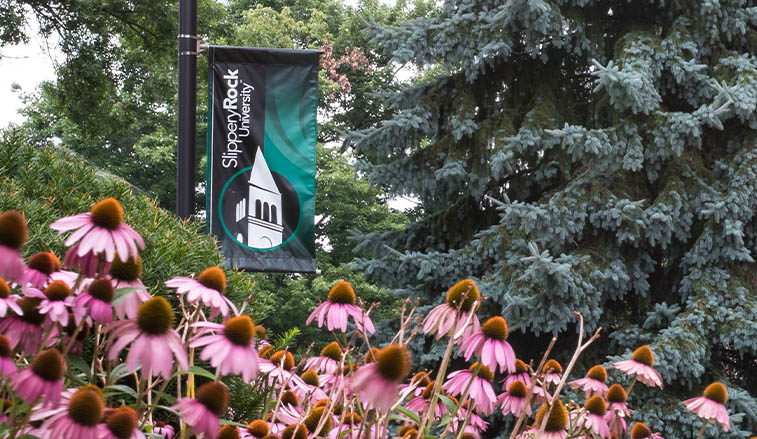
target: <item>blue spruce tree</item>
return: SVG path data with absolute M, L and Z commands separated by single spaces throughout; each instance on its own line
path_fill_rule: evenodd
M 445 1 L 435 13 L 392 28 L 372 28 L 373 38 L 395 62 L 417 67 L 418 77 L 398 90 L 379 96 L 390 116 L 377 126 L 354 134 L 351 142 L 371 179 L 394 194 L 417 198 L 416 220 L 403 231 L 359 236 L 359 247 L 369 256 L 359 262 L 369 277 L 434 305 L 443 301 L 443 292 L 457 281 L 473 276 L 488 298 L 482 313 L 502 314 L 510 324 L 515 352 L 526 359 L 536 357 L 552 335 L 560 337 L 555 356 L 565 361 L 575 345 L 575 309 L 584 315 L 588 330 L 603 326 L 603 338 L 586 353 L 578 375 L 593 363 L 627 359 L 634 348 L 648 343 L 657 355 L 655 365 L 666 383 L 662 392 L 637 385 L 632 394 L 635 416 L 668 439 L 695 437 L 702 423 L 679 402 L 699 394 L 714 379 L 727 384 L 732 428 L 726 435 L 716 426 L 708 426 L 704 437 L 751 437 L 757 430 L 757 189 L 757 5 L 754 0 L 656 1 L 533 0 Z M 616 372 L 610 378 L 628 385 L 629 379 Z

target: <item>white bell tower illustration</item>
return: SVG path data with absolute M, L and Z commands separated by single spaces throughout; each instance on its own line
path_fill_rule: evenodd
M 247 221 L 247 240 L 240 232 L 236 239 L 251 247 L 261 249 L 270 248 L 280 245 L 283 239 L 282 196 L 262 153 L 261 148 L 257 147 L 253 168 L 248 182 L 249 188 L 249 195 L 247 199 L 243 199 L 236 204 L 236 222 Z

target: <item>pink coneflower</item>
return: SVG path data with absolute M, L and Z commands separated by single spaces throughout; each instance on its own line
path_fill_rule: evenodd
M 455 431 L 459 430 L 459 425 L 464 422 L 465 419 L 468 418 L 468 425 L 465 427 L 464 432 L 473 432 L 479 434 L 486 431 L 488 427 L 488 423 L 479 416 L 474 411 L 469 414 L 470 406 L 472 404 L 470 399 L 466 399 L 461 405 L 456 417 L 451 420 L 451 423 Z M 452 398 L 454 403 L 456 401 Z
M 607 399 L 608 405 L 605 417 L 612 432 L 619 437 L 624 436 L 627 430 L 627 423 L 626 418 L 630 417 L 632 412 L 628 407 L 626 403 L 627 395 L 623 387 L 618 384 L 614 384 L 607 390 Z
M 604 396 L 608 389 L 606 383 L 607 377 L 607 373 L 604 367 L 600 365 L 596 365 L 588 370 L 586 377 L 572 381 L 569 384 L 571 388 L 576 389 L 580 387 L 583 389 L 586 394 L 587 398 L 595 394 Z
M 603 396 L 595 395 L 587 400 L 584 406 L 585 411 L 579 415 L 579 419 L 575 422 L 578 429 L 584 428 L 594 433 L 591 437 L 595 435 L 599 437 L 606 438 L 610 438 L 610 428 L 605 417 L 607 408 Z M 576 434 L 581 431 L 577 429 Z
M 451 373 L 447 376 L 447 380 L 443 385 L 443 389 L 453 396 L 461 395 L 472 379 L 468 395 L 475 404 L 476 411 L 485 415 L 490 415 L 493 411 L 494 405 L 497 399 L 496 395 L 491 384 L 495 374 L 485 365 L 480 365 L 480 369 L 474 378 L 473 372 L 479 367 L 479 363 L 474 363 L 470 368 L 456 371 Z
M 4 335 L 0 334 L 0 382 L 4 379 L 9 378 L 17 369 L 12 357 L 13 355 L 13 350 L 8 339 Z
M 338 369 L 339 367 L 342 356 L 342 350 L 338 342 L 332 342 L 321 350 L 320 355 L 316 357 L 312 357 L 307 360 L 305 364 L 305 369 L 310 369 L 319 372 L 332 373 Z
M 654 433 L 644 424 L 638 421 L 633 427 L 631 431 L 631 439 L 664 439 L 659 433 Z
M 25 265 L 19 250 L 21 249 L 28 239 L 28 231 L 27 226 L 22 214 L 13 210 L 9 210 L 0 215 L 0 277 L 4 278 L 12 282 L 17 282 L 22 281 Z
M 113 198 L 107 198 L 94 205 L 91 211 L 60 219 L 52 223 L 50 227 L 60 233 L 68 231 L 75 231 L 67 238 L 65 245 L 70 246 L 78 243 L 77 256 L 82 257 L 90 252 L 96 255 L 104 255 L 107 262 L 112 262 L 117 250 L 122 261 L 131 256 L 136 257 L 138 253 L 137 246 L 144 249 L 144 242 L 141 236 L 129 226 L 123 222 L 123 210 L 119 202 Z
M 524 407 L 526 408 L 526 413 L 529 417 L 532 413 L 532 409 L 530 404 L 526 404 L 528 392 L 527 386 L 521 381 L 514 381 L 507 389 L 507 391 L 500 395 L 497 399 L 497 405 L 501 407 L 503 415 L 514 414 L 516 417 L 520 415 Z
M 368 429 L 361 429 L 362 420 L 359 414 L 353 412 L 344 413 L 344 419 L 342 424 L 332 429 L 329 433 L 329 439 L 357 439 L 361 431 L 370 430 L 370 426 Z M 378 434 L 373 437 L 380 437 Z
M 544 376 L 544 383 L 545 387 L 549 387 L 550 384 L 558 385 L 561 379 L 561 375 L 563 371 L 562 367 L 555 359 L 551 359 L 545 363 L 543 368 Z
M 421 395 L 424 391 L 426 387 L 431 381 L 429 377 L 427 372 L 421 371 L 415 374 L 411 380 L 409 384 L 402 384 L 400 387 L 400 393 L 403 398 L 408 395 L 412 394 L 413 397 Z
M 116 314 L 120 319 L 129 318 L 135 318 L 140 305 L 145 302 L 151 299 L 152 296 L 148 293 L 140 278 L 142 274 L 142 265 L 141 258 L 138 254 L 136 258 L 130 257 L 125 261 L 121 261 L 120 258 L 115 258 L 111 267 L 109 273 L 114 289 L 127 288 L 134 288 L 134 290 L 121 297 L 112 304 Z
M 410 372 L 412 361 L 410 352 L 405 345 L 388 345 L 380 350 L 376 357 L 376 361 L 363 366 L 354 373 L 352 384 L 354 391 L 358 393 L 363 402 L 381 412 L 389 410 L 399 397 L 400 385 Z
M 499 366 L 500 373 L 506 370 L 510 373 L 516 372 L 515 359 L 515 354 L 510 344 L 506 341 L 508 337 L 508 327 L 505 319 L 499 316 L 495 316 L 486 321 L 481 327 L 481 329 L 470 336 L 464 339 L 460 349 L 464 352 L 466 361 L 470 359 L 471 355 L 475 352 L 477 356 L 482 360 L 480 362 L 495 372 Z
M 261 373 L 267 375 L 267 381 L 268 385 L 275 385 L 280 386 L 286 383 L 291 386 L 299 387 L 304 390 L 308 390 L 307 386 L 301 378 L 293 372 L 295 364 L 293 355 L 289 352 L 281 350 L 271 355 L 269 360 L 261 360 L 259 368 Z
M 726 386 L 719 382 L 715 382 L 706 387 L 702 396 L 689 399 L 683 402 L 686 408 L 705 420 L 709 421 L 713 420 L 719 422 L 725 432 L 730 431 L 730 419 L 725 404 L 728 398 Z
M 434 393 L 434 388 L 435 382 L 431 381 L 423 390 L 423 392 L 418 396 L 410 400 L 405 406 L 407 409 L 412 411 L 419 415 L 421 415 L 426 412 Z M 439 419 L 444 415 L 449 413 L 449 411 L 441 399 L 442 398 L 438 398 L 436 407 L 434 409 L 434 418 Z
M 172 439 L 175 433 L 173 426 L 164 422 L 160 421 L 155 421 L 152 432 L 155 434 L 160 435 L 165 439 Z
M 651 350 L 648 345 L 644 345 L 635 350 L 632 356 L 631 360 L 626 360 L 614 363 L 613 367 L 627 374 L 636 376 L 639 381 L 651 387 L 663 387 L 662 379 L 660 375 L 652 366 L 654 363 L 654 354 Z
M 13 348 L 18 347 L 22 353 L 29 355 L 35 354 L 39 349 L 42 342 L 42 330 L 47 328 L 49 324 L 46 320 L 44 315 L 40 314 L 39 307 L 40 299 L 31 297 L 23 297 L 16 303 L 22 312 L 19 316 L 10 315 L 0 321 L 0 333 L 3 333 L 9 340 Z M 51 335 L 50 340 L 58 332 L 57 327 L 53 327 L 54 334 Z
M 79 256 L 80 243 L 78 243 L 69 248 L 64 256 L 63 263 L 65 267 L 73 269 L 77 271 L 86 277 L 92 278 L 103 275 L 109 272 L 112 262 L 107 261 L 98 254 L 91 252 L 87 252 Z M 114 256 L 114 260 L 118 259 Z
M 113 310 L 111 303 L 114 297 L 114 290 L 111 281 L 106 278 L 99 278 L 89 283 L 80 294 L 75 297 L 73 305 L 73 312 L 77 326 L 84 318 L 90 326 L 93 320 L 104 325 L 113 321 Z
M 64 281 L 56 280 L 47 285 L 43 292 L 34 288 L 27 288 L 26 293 L 29 297 L 41 299 L 39 306 L 39 313 L 48 316 L 51 322 L 58 322 L 64 327 L 68 325 L 69 309 L 73 304 L 75 298 L 71 293 L 70 287 Z
M 320 379 L 317 373 L 312 370 L 307 370 L 300 375 L 300 377 L 307 386 L 307 390 L 294 385 L 293 390 L 299 399 L 310 401 L 316 401 L 329 397 L 320 387 Z
M 229 402 L 229 392 L 226 386 L 220 382 L 210 382 L 199 387 L 196 392 L 196 398 L 182 398 L 171 408 L 178 412 L 180 417 L 192 428 L 193 432 L 197 434 L 204 433 L 206 439 L 216 439 L 219 428 L 219 418 L 225 414 L 227 410 Z
M 542 439 L 564 439 L 567 437 L 568 417 L 568 412 L 562 401 L 558 399 L 553 406 L 546 421 L 546 425 Z M 534 426 L 530 431 L 535 432 L 539 431 L 545 415 L 549 407 L 545 403 L 537 412 L 535 418 Z
M 23 281 L 20 283 L 24 286 L 29 285 L 38 289 L 43 289 L 50 280 L 51 275 L 56 271 L 60 270 L 61 266 L 60 260 L 51 252 L 41 252 L 32 256 L 29 260 L 24 270 Z
M 365 312 L 360 307 L 355 305 L 356 295 L 352 286 L 347 281 L 340 281 L 332 287 L 328 294 L 326 301 L 318 305 L 306 321 L 307 326 L 317 317 L 317 324 L 319 328 L 323 326 L 325 320 L 328 330 L 332 331 L 337 328 L 346 333 L 347 328 L 348 316 L 352 317 L 358 330 L 362 332 L 374 333 L 375 329 L 371 320 Z
M 130 407 L 123 406 L 115 409 L 106 410 L 105 415 L 105 420 L 104 424 L 106 428 L 102 430 L 102 435 L 97 439 L 142 439 L 146 436 L 138 429 L 138 417 L 136 411 Z
M 99 389 L 91 384 L 79 389 L 71 396 L 66 405 L 52 410 L 34 413 L 35 418 L 40 419 L 48 417 L 39 429 L 44 432 L 46 437 L 65 439 L 99 439 L 105 436 L 107 427 L 100 423 L 104 410 L 104 404 Z
M 451 287 L 448 291 L 445 298 L 445 303 L 437 306 L 427 315 L 423 322 L 423 330 L 424 334 L 435 333 L 437 340 L 448 334 L 454 324 L 454 335 L 460 332 L 468 321 L 469 314 L 480 295 L 477 285 L 472 279 L 465 279 Z M 480 325 L 477 316 L 474 314 L 471 318 L 471 323 L 464 331 L 460 338 L 456 338 L 458 342 L 480 330 Z M 460 307 L 460 315 L 457 314 L 458 307 Z
M 515 371 L 507 376 L 502 382 L 504 389 L 508 389 L 511 384 L 515 381 L 522 381 L 528 388 L 530 381 L 530 377 L 527 366 L 522 360 L 516 359 L 515 362 Z
M 63 378 L 65 367 L 63 358 L 57 349 L 50 349 L 37 354 L 29 367 L 24 368 L 12 376 L 10 385 L 18 396 L 30 405 L 34 405 L 39 399 L 43 398 L 42 407 L 58 407 L 63 389 Z
M 226 276 L 222 269 L 218 267 L 210 267 L 201 272 L 196 279 L 185 277 L 175 277 L 164 283 L 170 288 L 176 288 L 176 294 L 186 294 L 187 301 L 192 304 L 200 302 L 211 309 L 210 319 L 215 318 L 219 313 L 225 318 L 229 316 L 229 309 L 232 309 L 234 316 L 238 314 L 236 307 L 224 294 L 226 287 Z
M 217 434 L 218 439 L 241 439 L 240 433 L 237 427 L 230 425 L 226 425 L 221 427 Z
M 11 290 L 9 286 L 6 281 L 2 278 L 0 278 L 0 318 L 5 317 L 9 308 L 13 311 L 18 315 L 22 315 L 23 312 L 16 302 L 21 298 L 15 294 L 11 294 Z
M 197 335 L 190 343 L 190 347 L 204 347 L 200 355 L 201 360 L 209 360 L 212 367 L 215 367 L 217 376 L 224 376 L 230 374 L 241 375 L 243 380 L 248 383 L 257 377 L 259 369 L 259 361 L 254 342 L 254 325 L 250 317 L 246 315 L 229 318 L 224 324 L 208 322 L 199 322 L 192 325 L 200 328 Z
M 187 354 L 184 349 L 181 338 L 173 328 L 174 313 L 167 301 L 159 295 L 140 305 L 136 319 L 116 321 L 107 326 L 106 332 L 110 332 L 110 348 L 108 357 L 112 361 L 116 359 L 123 348 L 134 342 L 127 356 L 126 362 L 129 372 L 134 372 L 141 364 L 141 372 L 143 377 L 162 375 L 166 380 L 170 379 L 173 368 L 174 357 L 178 363 L 179 370 L 187 370 L 188 366 Z

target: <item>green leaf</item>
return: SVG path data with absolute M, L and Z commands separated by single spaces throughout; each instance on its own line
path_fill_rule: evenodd
M 446 408 L 450 413 L 454 412 L 454 411 L 457 406 L 457 404 L 450 398 L 444 395 L 438 393 L 438 397 L 442 402 Z
M 117 288 L 114 293 L 114 298 L 110 304 L 114 306 L 124 299 L 129 293 L 140 290 L 145 288 L 133 287 L 123 287 L 121 288 Z
M 103 388 L 105 396 L 109 396 L 108 397 L 122 394 L 126 394 L 130 396 L 135 399 L 137 399 L 137 394 L 136 390 L 128 386 L 124 385 L 120 385 L 116 384 L 117 385 L 110 385 Z
M 87 377 L 89 381 L 91 381 L 90 366 L 85 361 L 85 360 L 80 357 L 76 356 L 69 356 L 69 363 L 75 368 L 81 372 Z
M 404 407 L 397 407 L 396 410 L 409 418 L 414 422 L 417 424 L 420 424 L 420 418 L 418 415 Z
M 119 380 L 129 375 L 128 367 L 126 363 L 121 363 L 112 369 L 108 378 L 108 384 L 114 384 Z

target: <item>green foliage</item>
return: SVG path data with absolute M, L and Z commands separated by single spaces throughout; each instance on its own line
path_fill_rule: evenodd
M 40 251 L 52 251 L 61 258 L 65 254 L 64 239 L 48 226 L 57 219 L 87 211 L 98 201 L 111 196 L 119 200 L 125 210 L 125 220 L 145 239 L 146 249 L 141 253 L 144 267 L 142 281 L 152 294 L 170 294 L 163 282 L 175 276 L 186 276 L 222 262 L 215 240 L 202 232 L 201 224 L 195 221 L 183 221 L 157 206 L 156 202 L 148 198 L 122 179 L 99 170 L 86 163 L 79 157 L 63 148 L 50 145 L 31 146 L 20 129 L 7 129 L 0 132 L 0 185 L 3 195 L 0 199 L 0 211 L 14 209 L 24 212 L 30 231 L 30 240 L 22 250 L 26 258 Z M 227 296 L 238 304 L 249 298 L 250 302 L 246 312 L 258 317 L 266 314 L 271 298 L 269 292 L 255 288 L 254 276 L 227 268 L 226 273 L 228 279 Z

